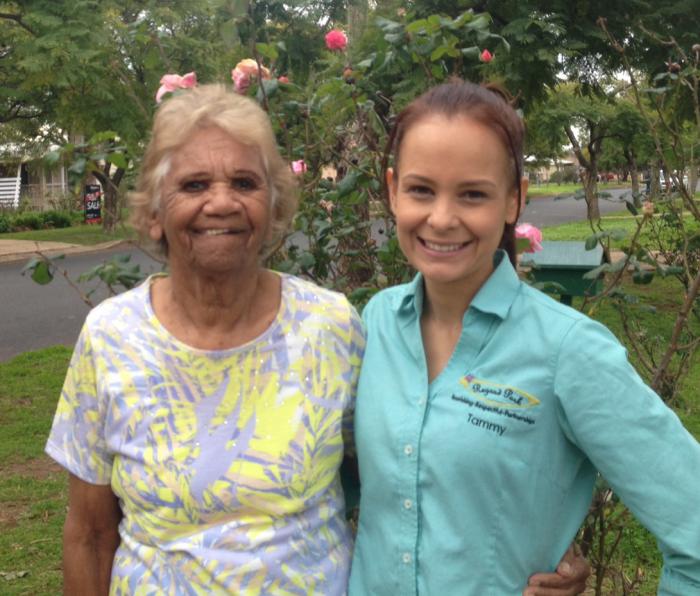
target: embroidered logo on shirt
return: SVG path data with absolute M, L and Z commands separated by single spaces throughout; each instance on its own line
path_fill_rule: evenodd
M 538 399 L 526 392 L 511 386 L 491 382 L 477 378 L 472 375 L 467 375 L 460 380 L 460 384 L 465 387 L 473 398 L 489 406 L 497 408 L 522 409 L 531 408 L 540 404 Z

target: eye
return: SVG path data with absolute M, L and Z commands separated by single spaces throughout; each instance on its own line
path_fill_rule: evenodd
M 259 187 L 258 181 L 251 177 L 247 176 L 240 176 L 232 179 L 231 184 L 232 188 L 245 192 L 253 191 L 258 189 Z
M 411 195 L 416 198 L 427 198 L 433 195 L 431 188 L 425 185 L 415 184 L 416 185 L 411 185 L 406 189 L 407 193 Z
M 208 182 L 201 180 L 189 180 L 182 183 L 181 187 L 184 192 L 189 193 L 196 193 L 204 191 L 209 187 Z
M 481 190 L 475 189 L 469 189 L 462 192 L 462 197 L 467 200 L 475 201 L 479 201 L 488 198 L 487 193 Z

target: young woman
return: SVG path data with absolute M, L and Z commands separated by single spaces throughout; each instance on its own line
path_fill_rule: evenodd
M 659 594 L 700 595 L 700 446 L 628 363 L 625 350 L 605 327 L 521 282 L 515 272 L 514 229 L 527 188 L 522 169 L 523 124 L 501 93 L 469 83 L 453 82 L 432 89 L 408 106 L 398 117 L 387 150 L 386 186 L 401 248 L 418 274 L 411 283 L 382 291 L 371 300 L 363 314 L 369 335 L 358 388 L 355 427 L 362 489 L 359 528 L 351 573 L 350 594 L 521 595 L 529 574 L 538 569 L 553 569 L 579 528 L 589 505 L 598 470 L 644 525 L 656 535 L 665 560 Z

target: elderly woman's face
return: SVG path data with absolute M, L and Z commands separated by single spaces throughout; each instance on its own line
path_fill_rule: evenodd
M 164 233 L 168 246 L 168 257 L 171 268 L 182 267 L 191 269 L 193 273 L 245 273 L 259 267 L 259 254 L 270 228 L 270 190 L 259 150 L 238 142 L 216 126 L 196 131 L 188 142 L 173 154 L 170 171 L 163 182 L 161 205 L 151 224 L 150 235 L 156 242 Z

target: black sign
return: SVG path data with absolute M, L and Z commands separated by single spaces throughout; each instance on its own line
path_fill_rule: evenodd
M 90 184 L 85 186 L 84 195 L 84 203 L 85 223 L 101 223 L 101 197 L 102 193 L 100 185 L 95 184 Z

